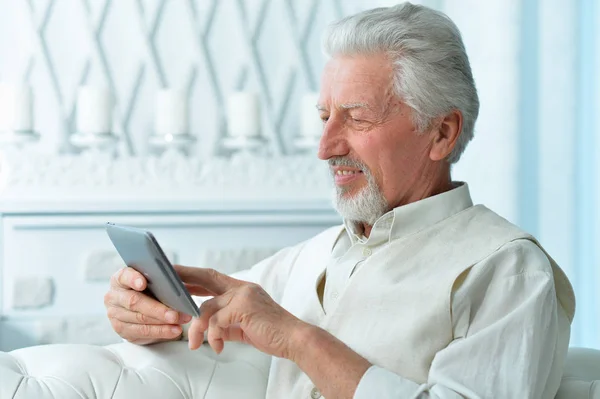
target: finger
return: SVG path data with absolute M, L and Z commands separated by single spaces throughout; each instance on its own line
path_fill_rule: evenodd
M 231 289 L 239 286 L 245 282 L 232 278 L 213 269 L 207 268 L 188 267 L 179 265 L 175 265 L 175 269 L 184 283 L 200 286 L 216 295 L 220 295 Z
M 188 331 L 188 345 L 189 349 L 194 350 L 198 349 L 202 344 L 204 340 L 204 331 L 200 327 L 199 319 L 195 318 L 192 322 Z
M 137 324 L 118 322 L 120 321 L 112 321 L 113 327 L 118 334 L 125 339 L 131 342 L 148 341 L 152 341 L 160 339 L 167 340 L 172 340 L 178 337 L 182 332 L 182 326 L 166 325 Z
M 191 316 L 176 311 L 172 309 L 152 298 L 142 293 L 131 290 L 126 290 L 121 289 L 110 291 L 106 297 L 107 307 L 112 306 L 120 307 L 133 312 L 142 314 L 153 319 L 160 320 L 165 324 L 175 324 L 186 323 L 191 320 Z
M 130 267 L 124 267 L 115 273 L 111 278 L 111 287 L 116 288 L 129 289 L 133 289 L 138 291 L 142 291 L 146 288 L 147 284 L 145 277 L 141 273 Z
M 206 331 L 209 327 L 209 322 L 213 315 L 219 311 L 227 306 L 230 302 L 231 295 L 227 294 L 218 296 L 203 302 L 200 307 L 200 317 L 198 317 L 198 327 L 202 332 Z
M 200 296 L 215 296 L 215 293 L 206 289 L 205 288 L 198 285 L 188 284 L 184 283 L 185 287 L 191 295 Z
M 209 326 L 207 340 L 209 344 L 213 350 L 216 354 L 220 354 L 224 348 L 224 332 L 222 328 L 217 326 Z
M 162 325 L 166 324 L 164 320 L 156 319 L 142 313 L 134 312 L 124 308 L 115 306 L 111 306 L 107 308 L 107 314 L 110 319 L 115 319 L 124 323 L 137 324 L 147 324 Z
M 220 354 L 224 348 L 224 341 L 231 341 L 246 342 L 244 333 L 239 324 L 233 322 L 233 318 L 235 317 L 229 308 L 225 308 L 215 313 L 210 319 L 207 335 L 207 340 L 209 344 L 217 354 Z

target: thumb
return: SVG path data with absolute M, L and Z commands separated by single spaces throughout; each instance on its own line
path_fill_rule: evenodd
M 189 349 L 194 350 L 198 349 L 202 344 L 204 340 L 204 332 L 200 328 L 201 324 L 199 323 L 199 319 L 195 318 L 192 321 L 188 331 L 188 345 Z
M 231 289 L 240 286 L 243 282 L 219 272 L 214 269 L 193 267 L 189 267 L 178 265 L 174 265 L 175 270 L 183 282 L 188 284 L 201 286 L 217 295 L 221 295 Z

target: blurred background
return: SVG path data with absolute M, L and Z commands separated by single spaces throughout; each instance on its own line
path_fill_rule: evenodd
M 30 341 L 13 341 L 31 328 L 31 321 L 87 313 L 83 310 L 67 311 L 74 296 L 56 302 L 71 265 L 66 262 L 37 269 L 21 256 L 33 239 L 43 243 L 51 226 L 57 230 L 55 242 L 79 225 L 82 232 L 68 238 L 71 247 L 85 246 L 95 238 L 85 221 L 100 211 L 108 215 L 134 214 L 133 207 L 112 199 L 109 185 L 97 210 L 71 193 L 87 185 L 85 172 L 65 185 L 49 207 L 45 195 L 61 178 L 47 177 L 36 187 L 36 173 L 72 174 L 78 165 L 72 156 L 91 150 L 98 169 L 126 158 L 148 158 L 173 147 L 186 159 L 202 162 L 248 150 L 255 156 L 315 158 L 319 132 L 314 123 L 318 116 L 313 108 L 324 60 L 320 50 L 320 33 L 329 22 L 369 7 L 394 5 L 395 1 L 361 0 L 0 0 L 0 103 L 5 109 L 22 107 L 18 117 L 0 116 L 0 130 L 11 131 L 1 142 L 19 161 L 2 171 L 3 178 L 22 188 L 23 175 L 29 179 L 26 201 L 6 187 L 0 194 L 4 233 L 1 279 L 4 349 L 45 341 L 40 336 L 67 334 L 69 328 L 85 328 L 85 323 L 47 327 Z M 446 12 L 461 29 L 479 92 L 481 107 L 474 140 L 454 170 L 454 179 L 468 181 L 474 198 L 535 235 L 566 272 L 576 289 L 577 309 L 570 345 L 600 348 L 600 213 L 597 209 L 600 190 L 600 5 L 596 0 L 425 0 L 416 2 Z M 146 226 L 162 226 L 159 216 L 179 209 L 175 198 L 171 203 L 167 194 L 160 206 L 148 206 L 143 216 L 160 221 Z M 50 293 L 51 300 L 15 307 L 18 289 Z M 294 230 L 291 221 L 286 239 L 271 246 L 296 242 L 321 228 Z M 37 232 L 20 243 L 11 240 L 10 231 L 24 231 L 32 219 Z M 90 289 L 94 294 L 93 314 L 101 314 L 103 285 Z M 109 158 L 98 158 L 108 143 L 113 145 Z M 268 189 L 261 200 L 278 199 Z M 242 203 L 246 192 L 232 194 Z M 218 208 L 219 217 L 227 217 L 227 209 Z M 211 209 L 199 207 L 194 212 L 211 213 Z M 51 280 L 37 281 L 34 277 L 42 274 Z M 228 185 L 227 177 L 215 184 Z M 70 209 L 60 199 L 69 198 Z

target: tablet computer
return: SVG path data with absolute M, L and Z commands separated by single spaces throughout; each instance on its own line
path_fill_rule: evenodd
M 106 226 L 106 231 L 114 246 L 126 265 L 133 268 L 145 276 L 147 283 L 145 292 L 167 306 L 180 312 L 196 317 L 200 316 L 199 309 L 170 262 L 165 255 L 154 236 L 148 231 L 138 228 L 114 224 L 109 222 Z

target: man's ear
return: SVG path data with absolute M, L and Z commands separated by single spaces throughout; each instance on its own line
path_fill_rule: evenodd
M 432 144 L 429 157 L 433 161 L 439 161 L 444 159 L 451 153 L 455 146 L 462 129 L 463 118 L 461 112 L 457 110 L 453 110 L 437 123 L 432 133 Z

